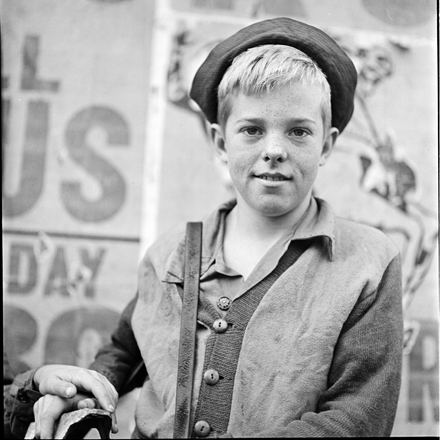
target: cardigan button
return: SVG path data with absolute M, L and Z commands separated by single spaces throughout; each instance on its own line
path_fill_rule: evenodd
M 216 333 L 223 333 L 226 331 L 228 326 L 227 322 L 223 319 L 216 319 L 213 324 L 213 328 Z
M 194 431 L 198 437 L 204 437 L 208 436 L 211 429 L 209 424 L 205 421 L 201 420 L 202 421 L 199 421 L 195 424 Z
M 225 296 L 223 296 L 219 298 L 217 302 L 217 306 L 220 310 L 225 311 L 226 311 L 230 308 L 231 304 L 231 300 L 227 297 Z
M 208 369 L 204 374 L 203 378 L 204 378 L 205 383 L 209 385 L 215 385 L 219 380 L 219 374 L 216 370 L 212 369 Z

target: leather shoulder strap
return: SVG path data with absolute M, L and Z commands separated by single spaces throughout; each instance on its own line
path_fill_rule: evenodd
M 196 339 L 197 311 L 198 307 L 199 285 L 201 258 L 202 236 L 202 222 L 187 222 L 186 238 L 184 288 L 182 300 L 182 308 L 178 365 L 176 396 L 176 407 L 173 438 L 190 438 L 190 422 L 194 369 L 194 359 Z

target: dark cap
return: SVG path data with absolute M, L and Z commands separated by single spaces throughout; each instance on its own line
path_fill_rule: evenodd
M 354 108 L 354 96 L 357 80 L 357 73 L 353 63 L 349 57 L 333 39 L 318 28 L 309 25 L 286 17 L 280 17 L 254 23 L 242 29 L 217 45 L 210 53 L 195 75 L 190 92 L 190 97 L 198 104 L 208 121 L 212 123 L 217 122 L 217 88 L 223 76 L 235 57 L 250 48 L 267 44 L 278 44 L 292 46 L 305 53 L 317 64 L 327 77 L 331 90 L 332 125 L 342 132 L 352 116 Z

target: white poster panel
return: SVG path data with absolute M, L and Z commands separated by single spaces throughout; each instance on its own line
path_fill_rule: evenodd
M 120 311 L 136 293 L 136 277 L 140 246 L 143 170 L 145 159 L 145 130 L 148 100 L 149 60 L 154 2 L 134 1 L 111 2 L 88 0 L 42 0 L 34 2 L 13 0 L 3 2 L 2 36 L 3 60 L 2 78 L 3 96 L 3 217 L 4 342 L 9 361 L 16 372 L 45 362 L 87 364 L 93 357 L 97 347 L 108 339 Z

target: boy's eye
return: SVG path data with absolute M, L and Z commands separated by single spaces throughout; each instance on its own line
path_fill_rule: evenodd
M 242 132 L 249 136 L 257 136 L 262 134 L 262 132 L 259 128 L 255 127 L 247 127 L 243 129 Z
M 291 131 L 292 134 L 297 137 L 304 137 L 308 135 L 310 133 L 304 129 L 300 128 L 296 128 Z

